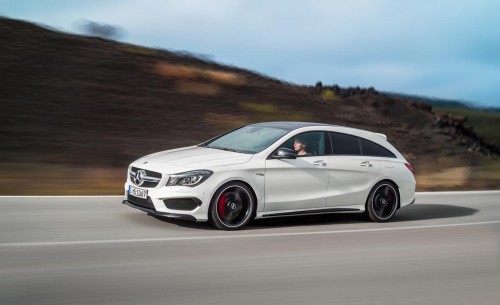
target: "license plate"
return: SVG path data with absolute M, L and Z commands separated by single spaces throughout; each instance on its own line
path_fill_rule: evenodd
M 129 194 L 133 196 L 145 199 L 147 199 L 147 190 L 140 189 L 132 186 L 129 186 Z

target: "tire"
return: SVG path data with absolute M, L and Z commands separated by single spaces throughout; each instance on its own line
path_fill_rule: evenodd
M 399 205 L 400 197 L 396 186 L 392 183 L 388 181 L 381 181 L 374 186 L 371 191 L 367 199 L 365 215 L 372 221 L 377 222 L 386 222 L 390 220 L 394 215 Z
M 224 230 L 235 230 L 240 229 L 246 225 L 251 219 L 254 213 L 256 204 L 250 188 L 246 185 L 240 182 L 229 182 L 220 187 L 215 193 L 211 201 L 209 212 L 209 217 L 210 221 L 216 228 Z

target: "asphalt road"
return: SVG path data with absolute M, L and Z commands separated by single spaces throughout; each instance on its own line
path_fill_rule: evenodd
M 216 231 L 206 224 L 159 219 L 123 205 L 119 197 L 0 197 L 0 304 L 202 304 L 491 304 L 500 304 L 500 191 L 494 192 L 442 193 L 419 193 L 415 205 L 399 210 L 392 223 L 368 223 L 356 214 L 340 214 L 272 219 L 254 221 L 246 230 L 234 232 Z

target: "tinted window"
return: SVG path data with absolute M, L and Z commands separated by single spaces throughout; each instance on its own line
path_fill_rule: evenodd
M 385 148 L 375 143 L 368 140 L 362 139 L 360 137 L 361 146 L 363 155 L 368 156 L 386 157 L 395 158 L 396 156 L 391 152 Z
M 286 148 L 294 150 L 299 147 L 301 148 L 304 147 L 304 151 L 307 156 L 322 155 L 328 154 L 325 151 L 326 144 L 326 140 L 325 133 L 320 131 L 314 132 L 308 132 L 293 136 L 281 145 L 279 148 Z M 294 146 L 295 143 L 299 143 L 303 146 Z
M 332 144 L 332 155 L 361 155 L 360 145 L 357 137 L 345 134 L 332 132 L 330 133 Z

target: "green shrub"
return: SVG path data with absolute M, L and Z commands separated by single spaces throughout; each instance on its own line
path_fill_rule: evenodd
M 336 99 L 336 96 L 332 89 L 324 89 L 321 95 L 323 100 L 328 101 L 332 101 Z

